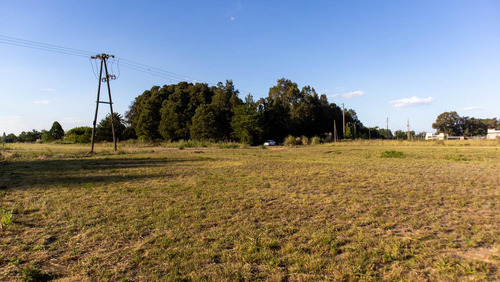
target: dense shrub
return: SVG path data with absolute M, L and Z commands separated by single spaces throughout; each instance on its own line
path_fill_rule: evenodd
M 315 136 L 311 138 L 311 140 L 310 144 L 312 145 L 316 145 L 321 143 L 321 139 L 317 136 Z
M 285 138 L 284 143 L 285 146 L 293 146 L 297 145 L 297 142 L 295 137 L 291 135 L 289 135 L 289 136 Z
M 77 127 L 68 131 L 66 135 L 66 141 L 74 143 L 90 143 L 91 141 L 92 128 L 88 127 Z
M 301 137 L 301 141 L 300 139 L 302 145 L 308 145 L 309 143 L 309 138 L 306 136 L 302 135 Z

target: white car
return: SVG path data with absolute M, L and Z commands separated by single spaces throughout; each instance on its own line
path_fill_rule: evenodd
M 274 140 L 268 140 L 266 141 L 265 141 L 263 145 L 266 146 L 275 146 L 276 144 Z

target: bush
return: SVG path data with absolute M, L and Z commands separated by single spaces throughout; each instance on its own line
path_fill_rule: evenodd
M 92 128 L 88 127 L 77 127 L 68 131 L 66 135 L 66 141 L 74 143 L 90 143 L 91 141 Z
M 323 142 L 328 143 L 334 141 L 333 138 L 332 134 L 330 133 L 327 134 L 326 133 L 324 139 L 323 137 Z
M 309 139 L 308 137 L 303 135 L 302 137 L 301 135 L 301 140 L 300 140 L 303 146 L 304 145 L 308 145 L 309 143 Z
M 311 138 L 311 145 L 316 145 L 321 143 L 321 139 L 317 136 L 315 136 Z
M 289 135 L 289 136 L 285 138 L 284 143 L 285 146 L 293 146 L 297 145 L 297 142 L 295 137 L 291 135 Z
M 405 156 L 403 152 L 399 151 L 389 150 L 391 151 L 386 151 L 381 154 L 381 158 L 404 158 Z

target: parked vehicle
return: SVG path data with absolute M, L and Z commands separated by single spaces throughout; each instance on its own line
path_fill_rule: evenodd
M 265 141 L 263 145 L 266 146 L 275 146 L 276 144 L 274 140 L 268 140 L 266 141 Z

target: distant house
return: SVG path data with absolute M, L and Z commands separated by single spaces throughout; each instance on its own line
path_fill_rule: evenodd
M 486 139 L 495 139 L 500 138 L 500 130 L 494 129 L 489 129 L 488 128 L 487 133 Z
M 445 135 L 442 133 L 435 135 L 437 134 L 430 133 L 426 133 L 425 140 L 445 140 Z

